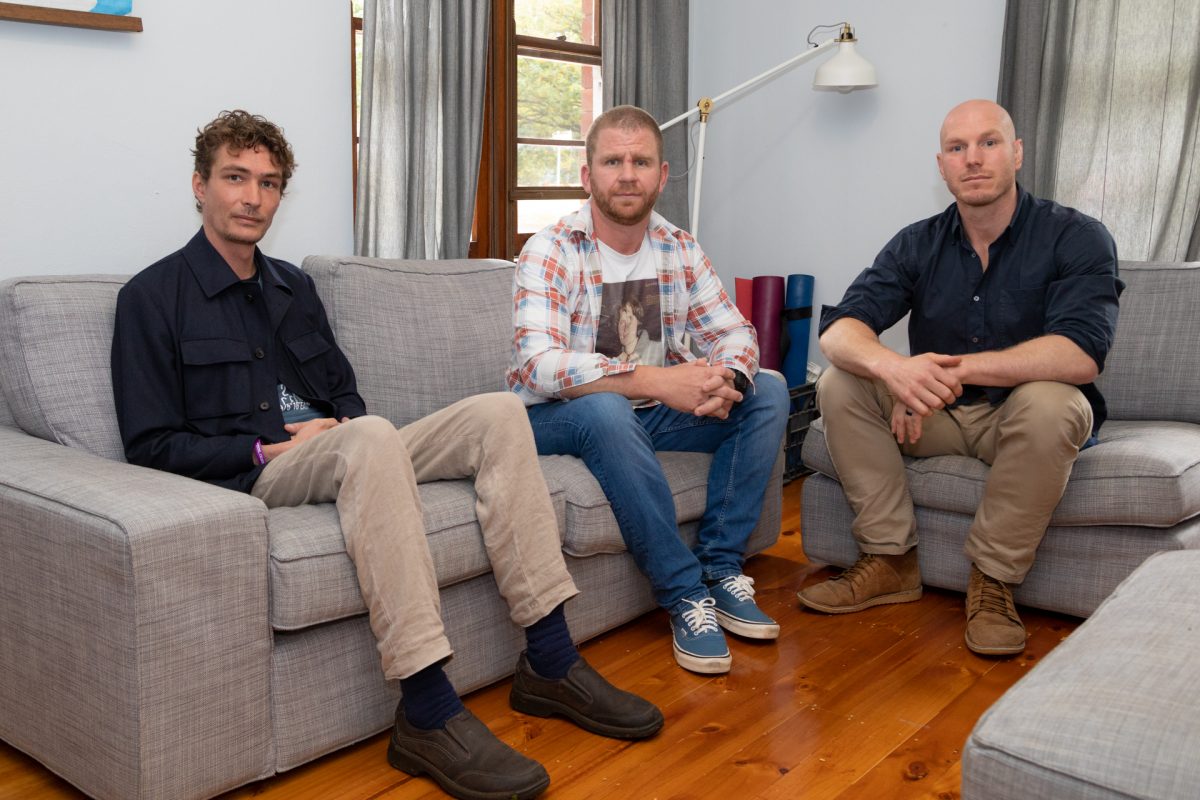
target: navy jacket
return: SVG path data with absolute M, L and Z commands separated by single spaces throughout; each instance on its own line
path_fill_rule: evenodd
M 1121 291 L 1115 242 L 1102 223 L 1073 209 L 1034 197 L 1020 188 L 1018 204 L 1009 226 L 989 248 L 989 266 L 985 272 L 962 227 L 956 203 L 940 214 L 904 228 L 881 250 L 873 265 L 858 276 L 837 306 L 822 308 L 819 332 L 823 334 L 837 319 L 853 316 L 880 334 L 911 312 L 908 327 L 911 354 L 929 352 L 956 355 L 1004 349 L 1046 334 L 1059 334 L 1075 342 L 1102 370 L 1115 333 Z M 986 400 L 994 404 L 1003 402 L 1011 388 L 966 386 L 956 405 Z M 1093 408 L 1095 432 L 1106 417 L 1105 403 L 1094 383 L 1079 387 Z
M 258 437 L 269 443 L 289 440 L 279 406 L 278 383 L 283 383 L 323 414 L 338 419 L 366 414 L 350 364 L 336 344 L 311 278 L 290 264 L 254 252 L 260 281 L 241 282 L 200 230 L 187 245 L 134 276 L 119 292 L 112 350 L 113 387 L 119 426 L 127 459 L 131 463 L 177 473 L 233 489 L 249 491 L 262 469 L 252 462 L 253 443 Z

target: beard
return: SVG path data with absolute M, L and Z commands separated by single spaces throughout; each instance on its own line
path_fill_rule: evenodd
M 647 219 L 659 195 L 659 191 L 657 187 L 642 197 L 641 202 L 631 206 L 618 206 L 612 202 L 613 195 L 623 187 L 618 186 L 613 191 L 606 194 L 598 193 L 593 193 L 592 201 L 605 217 L 616 223 L 624 225 L 631 225 L 641 223 Z

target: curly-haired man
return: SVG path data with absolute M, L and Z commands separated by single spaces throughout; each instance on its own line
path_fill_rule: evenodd
M 563 563 L 555 519 L 522 403 L 506 392 L 474 396 L 399 429 L 380 417 L 368 416 L 350 364 L 337 345 L 311 278 L 292 265 L 264 256 L 256 245 L 269 229 L 295 165 L 291 149 L 278 126 L 243 111 L 224 112 L 197 135 L 192 188 L 204 225 L 186 246 L 134 276 L 119 294 L 112 353 L 113 387 L 127 460 L 250 493 L 272 507 L 336 501 L 347 552 L 353 561 L 387 678 L 399 680 L 403 694 L 388 751 L 389 763 L 411 774 L 427 774 L 454 797 L 534 797 L 550 783 L 543 767 L 506 746 L 463 706 L 441 665 L 452 654 L 442 626 L 437 582 L 422 525 L 417 482 L 474 477 L 480 523 L 499 589 L 510 606 L 511 619 L 526 630 L 527 650 L 518 663 L 512 694 L 514 708 L 537 715 L 562 714 L 591 732 L 622 738 L 653 736 L 664 720 L 656 706 L 610 685 L 579 656 L 566 626 L 562 604 L 578 592 Z

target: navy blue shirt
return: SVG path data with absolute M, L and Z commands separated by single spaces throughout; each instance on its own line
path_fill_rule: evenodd
M 336 344 L 311 278 L 291 264 L 266 257 L 256 248 L 255 261 L 261 280 L 241 281 L 201 231 L 184 247 L 134 276 L 119 292 L 112 350 L 113 391 L 127 461 L 249 492 L 262 469 L 252 463 L 253 442 L 260 437 L 267 443 L 287 441 L 278 387 L 281 382 L 325 416 L 352 418 L 366 414 L 350 364 Z
M 957 355 L 1004 349 L 1043 335 L 1059 334 L 1075 342 L 1102 369 L 1116 329 L 1119 295 L 1125 286 L 1119 278 L 1115 243 L 1102 223 L 1073 209 L 1034 197 L 1021 188 L 1012 222 L 990 247 L 986 272 L 964 232 L 956 203 L 940 214 L 902 229 L 880 252 L 872 266 L 858 276 L 837 306 L 822 307 L 819 334 L 843 316 L 858 319 L 879 335 L 911 312 L 908 329 L 911 355 L 928 352 Z M 967 386 L 955 405 L 981 401 L 1003 402 L 1011 388 Z M 1094 409 L 1094 432 L 1106 418 L 1105 402 L 1093 383 L 1080 387 Z

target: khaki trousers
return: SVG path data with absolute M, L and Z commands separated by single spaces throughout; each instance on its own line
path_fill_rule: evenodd
M 855 517 L 852 530 L 862 553 L 901 554 L 917 544 L 917 527 L 901 455 L 920 457 L 951 454 L 975 457 L 992 466 L 963 550 L 982 572 L 1005 582 L 1020 583 L 1028 573 L 1053 511 L 1060 500 L 1078 452 L 1091 433 L 1091 407 L 1076 386 L 1041 380 L 1016 386 L 1005 402 L 995 407 L 985 402 L 936 412 L 922 421 L 922 435 L 915 444 L 898 445 L 889 428 L 894 401 L 885 384 L 831 367 L 823 373 L 816 388 L 830 454 Z
M 399 429 L 383 418 L 366 415 L 325 431 L 269 462 L 251 491 L 271 508 L 335 501 L 348 555 L 352 559 L 387 678 L 404 678 L 453 654 L 442 625 L 437 581 L 424 529 L 417 483 L 474 477 L 477 515 L 498 588 L 509 605 L 512 622 L 526 628 L 578 592 L 563 562 L 557 523 L 537 458 L 525 408 L 513 393 L 496 393 L 471 397 Z

